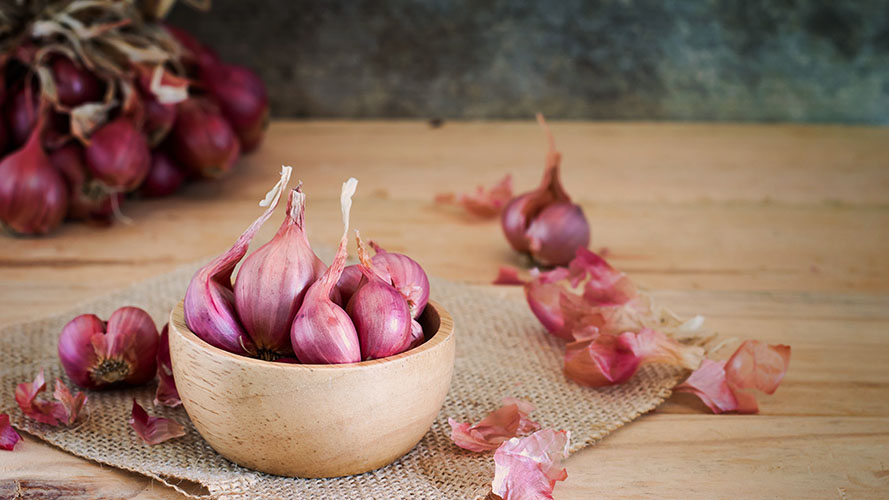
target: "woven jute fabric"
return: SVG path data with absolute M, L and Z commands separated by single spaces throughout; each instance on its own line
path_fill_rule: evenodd
M 53 316 L 3 328 L 0 334 L 0 411 L 9 413 L 14 426 L 66 451 L 100 463 L 150 476 L 194 498 L 357 499 L 462 499 L 485 496 L 494 471 L 492 453 L 480 454 L 460 449 L 452 443 L 447 418 L 475 422 L 500 405 L 502 397 L 512 396 L 531 401 L 538 409 L 530 415 L 544 427 L 571 431 L 571 453 L 583 448 L 660 404 L 683 375 L 679 370 L 657 365 L 644 366 L 627 384 L 601 389 L 585 388 L 567 380 L 561 371 L 564 343 L 546 333 L 522 299 L 503 290 L 455 283 L 439 279 L 432 280 L 432 294 L 454 317 L 457 352 L 454 376 L 449 394 L 435 423 L 417 446 L 405 456 L 389 466 L 365 474 L 333 479 L 304 479 L 273 476 L 243 468 L 218 455 L 193 428 L 183 408 L 152 407 L 155 386 L 89 393 L 89 417 L 71 428 L 53 428 L 25 418 L 14 401 L 14 386 L 32 379 L 43 367 L 49 387 L 56 376 L 68 382 L 58 361 L 56 349 L 58 335 L 63 325 L 77 314 L 89 312 L 107 318 L 114 309 L 124 305 L 137 305 L 150 313 L 160 327 L 182 296 L 197 264 L 159 276 Z M 174 418 L 186 425 L 186 436 L 153 446 L 145 445 L 135 434 L 128 423 L 134 397 L 152 414 Z

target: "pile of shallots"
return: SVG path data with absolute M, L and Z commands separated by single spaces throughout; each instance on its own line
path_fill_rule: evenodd
M 214 52 L 182 30 L 156 22 L 139 10 L 137 2 L 56 0 L 43 2 L 5 2 L 0 5 L 0 76 L 0 223 L 15 235 L 42 235 L 54 230 L 64 219 L 109 225 L 127 194 L 158 198 L 174 193 L 186 180 L 217 177 L 230 170 L 241 153 L 253 151 L 262 141 L 268 114 L 268 101 L 263 82 L 247 68 L 223 63 Z
M 387 252 L 375 245 L 376 255 L 370 257 L 358 236 L 359 264 L 346 266 L 350 208 L 358 182 L 353 177 L 344 183 L 340 199 L 344 230 L 338 250 L 330 267 L 325 266 L 312 250 L 305 232 L 305 197 L 301 184 L 289 191 L 284 220 L 273 238 L 245 258 L 250 242 L 263 223 L 271 216 L 289 181 L 291 167 L 283 167 L 280 180 L 260 204 L 267 209 L 239 238 L 230 249 L 196 272 L 187 289 L 184 305 L 186 324 L 197 336 L 214 346 L 233 353 L 270 361 L 312 364 L 350 363 L 393 356 L 424 342 L 424 333 L 417 319 L 425 308 L 429 295 L 429 280 L 420 265 L 405 255 Z M 236 280 L 232 284 L 232 272 L 243 258 Z

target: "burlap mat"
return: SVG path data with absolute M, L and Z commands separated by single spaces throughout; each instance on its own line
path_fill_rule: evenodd
M 163 275 L 50 317 L 0 329 L 0 412 L 9 413 L 14 426 L 78 456 L 154 478 L 185 493 L 186 481 L 204 486 L 203 493 L 187 490 L 192 498 L 373 499 L 463 499 L 486 495 L 494 469 L 492 454 L 471 453 L 455 446 L 449 437 L 448 417 L 475 422 L 500 405 L 500 398 L 511 395 L 531 401 L 538 408 L 531 416 L 544 427 L 571 430 L 571 452 L 578 451 L 660 404 L 679 380 L 681 372 L 661 366 L 645 366 L 626 384 L 594 391 L 566 380 L 561 372 L 563 349 L 561 342 L 546 334 L 524 301 L 499 289 L 454 283 L 438 279 L 432 280 L 432 297 L 446 307 L 454 317 L 457 346 L 456 366 L 451 389 L 438 418 L 421 442 L 407 456 L 382 469 L 356 476 L 324 480 L 283 478 L 256 472 L 228 462 L 205 443 L 190 423 L 184 409 L 153 408 L 154 386 L 89 394 L 89 419 L 72 429 L 50 427 L 25 418 L 14 401 L 14 385 L 31 379 L 45 367 L 47 382 L 64 375 L 56 355 L 56 340 L 63 325 L 75 315 L 91 311 L 106 319 L 119 305 L 134 305 L 146 309 L 162 327 L 173 305 L 181 298 L 197 264 Z M 152 414 L 173 417 L 186 425 L 187 436 L 154 446 L 145 445 L 127 425 L 134 396 Z

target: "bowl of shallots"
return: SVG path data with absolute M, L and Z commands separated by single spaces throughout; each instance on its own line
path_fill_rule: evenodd
M 279 182 L 260 204 L 268 208 L 238 239 L 233 247 L 196 272 L 182 301 L 171 311 L 169 337 L 173 376 L 184 407 L 197 431 L 218 453 L 243 466 L 276 475 L 318 478 L 358 474 L 388 465 L 410 451 L 428 431 L 443 405 L 452 377 L 455 353 L 453 319 L 441 305 L 429 299 L 429 281 L 419 264 L 406 255 L 386 251 L 374 244 L 375 254 L 372 258 L 357 233 L 359 263 L 346 267 L 349 211 L 357 180 L 348 179 L 340 196 L 345 230 L 336 255 L 328 268 L 313 252 L 304 233 L 306 199 L 301 184 L 289 191 L 284 221 L 273 238 L 247 256 L 247 248 L 259 227 L 267 220 L 285 191 L 291 170 L 285 166 Z M 241 266 L 234 280 L 231 275 L 239 262 Z

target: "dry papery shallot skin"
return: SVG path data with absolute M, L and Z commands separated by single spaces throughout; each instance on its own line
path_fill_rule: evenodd
M 518 252 L 527 254 L 536 262 L 545 266 L 567 265 L 574 256 L 577 248 L 588 246 L 590 241 L 590 228 L 581 208 L 573 203 L 561 184 L 559 174 L 561 155 L 556 149 L 553 137 L 545 123 L 542 116 L 538 114 L 538 120 L 544 128 L 549 139 L 549 147 L 543 179 L 538 188 L 533 191 L 519 195 L 511 200 L 504 209 L 501 216 L 501 224 L 507 241 Z

